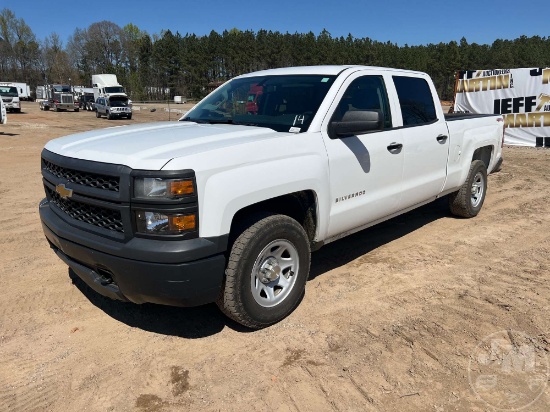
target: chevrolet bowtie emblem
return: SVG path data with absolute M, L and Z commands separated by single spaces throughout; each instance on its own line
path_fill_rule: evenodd
M 61 198 L 66 199 L 71 197 L 73 193 L 73 190 L 65 187 L 65 184 L 58 184 L 56 187 L 56 191 L 60 196 Z

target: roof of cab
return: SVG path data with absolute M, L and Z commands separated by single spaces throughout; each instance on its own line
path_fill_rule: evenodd
M 302 75 L 338 75 L 344 71 L 349 70 L 353 71 L 364 70 L 388 71 L 405 73 L 424 74 L 424 73 L 414 71 L 384 67 L 380 67 L 356 65 L 320 65 L 316 66 L 304 66 L 270 69 L 249 73 L 238 76 L 239 78 L 246 77 L 270 75 L 287 75 L 291 74 Z

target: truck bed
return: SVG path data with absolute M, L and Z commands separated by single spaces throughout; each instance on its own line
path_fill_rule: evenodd
M 477 118 L 488 117 L 497 116 L 499 115 L 491 114 L 482 114 L 468 113 L 464 113 L 458 112 L 460 113 L 456 113 L 446 114 L 444 116 L 446 121 L 462 120 L 467 119 Z

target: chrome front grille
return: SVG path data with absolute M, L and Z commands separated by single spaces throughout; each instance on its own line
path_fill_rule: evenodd
M 61 102 L 67 104 L 72 104 L 74 103 L 74 99 L 72 95 L 61 95 Z

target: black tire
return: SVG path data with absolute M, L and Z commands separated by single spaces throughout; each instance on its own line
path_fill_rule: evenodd
M 80 109 L 76 108 L 75 107 L 74 112 L 79 112 L 79 110 Z
M 128 120 L 131 120 L 132 118 L 132 114 L 129 114 L 127 117 Z
M 110 112 L 107 112 L 107 118 L 108 120 L 112 120 L 113 118 L 113 117 Z
M 101 115 L 97 110 L 96 112 L 96 118 L 100 118 L 101 116 Z
M 256 217 L 240 234 L 232 244 L 226 269 L 224 286 L 216 305 L 229 317 L 248 328 L 259 329 L 271 325 L 285 318 L 296 308 L 303 296 L 310 269 L 310 246 L 306 232 L 298 222 L 288 216 L 273 214 L 265 214 Z M 270 276 L 272 280 L 265 279 L 264 276 Z
M 452 214 L 462 217 L 468 218 L 475 217 L 482 208 L 486 194 L 487 186 L 487 170 L 485 164 L 480 160 L 474 160 L 471 164 L 467 179 L 459 190 L 456 192 L 449 194 L 449 206 Z

